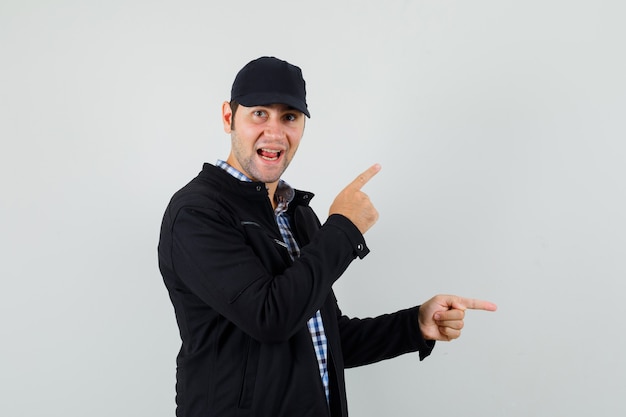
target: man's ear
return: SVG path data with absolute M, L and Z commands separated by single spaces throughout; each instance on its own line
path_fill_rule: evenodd
M 223 126 L 225 133 L 230 134 L 231 132 L 232 118 L 233 116 L 231 107 L 229 102 L 225 101 L 222 106 L 222 118 Z

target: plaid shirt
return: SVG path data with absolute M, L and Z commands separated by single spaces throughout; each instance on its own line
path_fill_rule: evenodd
M 282 180 L 280 180 L 275 194 L 277 206 L 274 212 L 278 226 L 284 242 L 287 245 L 291 258 L 294 259 L 300 256 L 300 249 L 292 233 L 287 212 L 288 205 L 295 195 L 294 189 Z M 324 387 L 327 400 L 329 400 L 329 384 L 327 366 L 327 341 L 319 309 L 312 318 L 307 323 L 317 357 L 320 375 Z M 218 160 L 216 166 L 223 169 L 231 175 L 241 181 L 251 181 L 248 177 L 222 160 Z

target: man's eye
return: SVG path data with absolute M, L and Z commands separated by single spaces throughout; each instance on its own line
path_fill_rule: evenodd
M 261 110 L 257 110 L 253 112 L 253 115 L 257 117 L 264 117 L 265 113 L 265 112 Z
M 298 117 L 294 114 L 287 114 L 285 117 L 286 120 L 289 121 L 295 121 L 297 118 Z

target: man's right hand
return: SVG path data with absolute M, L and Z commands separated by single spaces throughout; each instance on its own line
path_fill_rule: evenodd
M 359 230 L 363 234 L 376 223 L 379 215 L 369 198 L 361 189 L 369 180 L 381 170 L 381 164 L 375 164 L 361 174 L 338 194 L 331 206 L 329 210 L 329 216 L 333 214 L 341 214 L 350 220 Z

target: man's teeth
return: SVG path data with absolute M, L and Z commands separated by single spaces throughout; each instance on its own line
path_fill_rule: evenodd
M 281 151 L 263 148 L 262 148 L 257 151 L 257 152 L 261 157 L 267 160 L 273 160 L 277 159 L 280 155 Z

